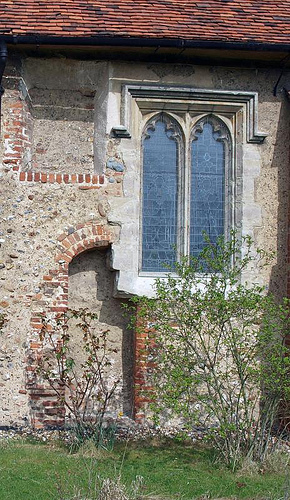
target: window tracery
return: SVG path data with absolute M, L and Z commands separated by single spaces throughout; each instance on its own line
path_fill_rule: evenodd
M 196 124 L 193 128 L 191 136 L 191 172 L 190 225 L 190 255 L 197 256 L 201 251 L 204 245 L 203 231 L 205 231 L 214 244 L 218 237 L 226 234 L 230 221 L 230 214 L 228 208 L 229 198 L 227 194 L 229 185 L 228 174 L 230 174 L 231 142 L 231 138 L 229 132 L 221 120 L 212 115 L 207 115 Z
M 207 115 L 195 121 L 192 117 L 189 133 L 171 116 L 161 112 L 149 120 L 144 129 L 142 145 L 143 163 L 142 200 L 142 249 L 141 272 L 166 272 L 165 264 L 171 266 L 183 255 L 191 254 L 197 256 L 203 248 L 203 230 L 207 233 L 214 244 L 218 236 L 226 235 L 231 223 L 230 198 L 230 186 L 232 143 L 230 132 L 224 122 L 214 115 Z
M 176 260 L 175 247 L 177 243 L 178 191 L 179 171 L 181 159 L 181 131 L 177 123 L 165 114 L 159 114 L 149 121 L 145 128 L 143 136 L 143 181 L 142 198 L 143 202 L 142 219 L 142 270 L 152 272 L 164 270 L 164 262 L 172 266 Z

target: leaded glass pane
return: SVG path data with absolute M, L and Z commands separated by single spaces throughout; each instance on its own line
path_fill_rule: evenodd
M 215 132 L 212 124 L 208 120 L 201 126 L 195 134 L 195 140 L 192 141 L 191 156 L 191 166 L 192 170 L 191 181 L 190 229 L 190 254 L 196 256 L 200 253 L 205 243 L 202 234 L 204 230 L 210 237 L 212 243 L 215 243 L 218 236 L 224 235 L 225 217 L 225 145 L 223 140 L 218 140 L 220 137 L 220 132 Z
M 142 227 L 142 271 L 159 272 L 165 270 L 164 264 L 173 265 L 176 260 L 175 246 L 177 242 L 176 238 L 177 214 L 177 185 L 178 163 L 178 144 L 174 137 L 174 132 L 168 118 L 159 117 L 158 121 L 149 125 L 143 141 L 143 204 Z

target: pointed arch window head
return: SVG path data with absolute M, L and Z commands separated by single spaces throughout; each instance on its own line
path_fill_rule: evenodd
M 145 128 L 143 136 L 143 155 L 142 212 L 142 270 L 149 272 L 164 272 L 164 264 L 173 265 L 176 260 L 177 230 L 178 180 L 179 176 L 181 131 L 176 121 L 165 114 L 159 114 L 148 122 Z
M 191 125 L 188 136 L 174 118 L 162 113 L 156 116 L 147 123 L 144 131 L 142 147 L 143 160 L 142 201 L 142 249 L 141 272 L 166 272 L 166 265 L 172 266 L 183 255 L 198 255 L 202 249 L 204 244 L 202 233 L 206 232 L 214 244 L 218 236 L 228 233 L 230 221 L 229 201 L 231 197 L 229 178 L 231 167 L 231 136 L 225 124 L 218 118 L 209 114 Z M 188 156 L 184 151 L 189 151 Z
M 214 245 L 218 237 L 225 235 L 228 229 L 228 223 L 227 219 L 228 211 L 227 207 L 228 199 L 226 192 L 228 186 L 227 173 L 230 155 L 231 145 L 231 140 L 229 132 L 223 122 L 216 117 L 210 115 L 205 117 L 198 122 L 193 128 L 191 136 L 191 175 L 190 198 L 190 255 L 198 256 L 205 245 L 203 235 L 205 231 Z

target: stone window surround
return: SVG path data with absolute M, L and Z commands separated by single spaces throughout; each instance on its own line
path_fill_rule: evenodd
M 181 257 L 190 253 L 190 229 L 191 225 L 186 222 L 190 220 L 191 187 L 190 183 L 191 173 L 191 150 L 193 141 L 198 139 L 197 133 L 203 131 L 204 120 L 207 119 L 212 124 L 214 132 L 219 132 L 220 135 L 219 140 L 223 142 L 225 150 L 225 198 L 224 202 L 225 216 L 225 221 L 224 234 L 227 237 L 231 228 L 237 223 L 237 215 L 235 211 L 234 197 L 232 192 L 233 182 L 232 183 L 234 156 L 232 146 L 233 141 L 232 138 L 233 134 L 229 130 L 225 120 L 215 114 L 204 113 L 203 115 L 185 111 L 178 115 L 165 111 L 160 112 L 153 112 L 153 115 L 146 121 L 142 136 L 142 141 L 148 130 L 158 119 L 162 113 L 170 128 L 170 123 L 178 144 L 178 163 L 179 167 L 178 182 L 179 186 L 178 190 L 177 217 L 177 228 L 176 259 Z M 156 276 L 158 274 L 142 270 L 142 238 L 143 234 L 142 227 L 142 214 L 143 210 L 142 203 L 143 197 L 142 193 L 143 187 L 141 181 L 140 210 L 140 232 L 139 265 L 139 276 Z M 141 147 L 141 172 L 143 167 L 143 147 Z M 166 275 L 166 270 L 159 271 L 158 276 Z
M 119 138 L 119 146 L 126 168 L 124 183 L 124 198 L 117 205 L 111 204 L 110 222 L 121 225 L 120 240 L 112 246 L 112 269 L 116 270 L 116 296 L 142 295 L 153 296 L 152 286 L 156 277 L 161 277 L 162 273 L 139 273 L 140 243 L 141 139 L 145 124 L 155 115 L 164 111 L 182 123 L 187 112 L 196 122 L 207 115 L 213 115 L 226 125 L 231 135 L 233 144 L 232 159 L 232 202 L 231 226 L 237 228 L 241 234 L 253 234 L 254 228 L 261 223 L 260 209 L 255 203 L 253 186 L 260 169 L 260 153 L 257 145 L 262 143 L 267 135 L 258 131 L 258 96 L 256 92 L 231 91 L 221 91 L 183 87 L 123 84 L 120 90 L 121 96 L 116 100 L 116 93 L 109 93 L 107 130 L 111 131 L 111 136 Z M 120 117 L 120 124 L 110 123 L 109 117 L 116 116 Z M 250 218 L 250 213 L 255 215 Z

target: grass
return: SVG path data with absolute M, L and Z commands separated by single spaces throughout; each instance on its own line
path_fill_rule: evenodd
M 19 442 L 6 442 L 0 446 L 0 500 L 70 500 L 74 491 L 81 491 L 89 495 L 89 484 L 94 490 L 94 484 L 107 477 L 117 478 L 120 473 L 122 481 L 129 485 L 138 475 L 144 478 L 144 497 L 153 497 L 192 500 L 198 498 L 224 498 L 271 500 L 290 499 L 290 484 L 288 494 L 285 493 L 287 477 L 285 472 L 269 472 L 261 474 L 248 472 L 234 474 L 215 461 L 215 457 L 213 451 L 204 447 L 187 446 L 183 443 L 171 442 L 156 446 L 152 444 L 131 444 L 126 448 L 124 444 L 117 444 L 113 452 L 100 452 L 87 445 L 76 453 L 71 453 L 59 445 Z

